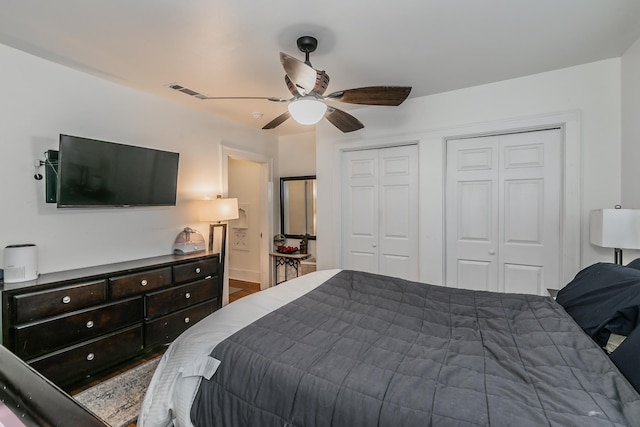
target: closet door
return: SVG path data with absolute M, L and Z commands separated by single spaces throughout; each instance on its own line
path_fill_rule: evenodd
M 452 140 L 447 142 L 447 178 L 446 201 L 446 257 L 447 261 L 446 280 L 447 286 L 479 290 L 498 291 L 498 263 L 499 213 L 499 167 L 498 163 L 499 137 L 484 137 L 472 139 Z
M 349 152 L 344 153 L 343 164 L 343 268 L 358 270 L 417 280 L 419 272 L 418 263 L 418 153 L 416 145 Z
M 378 272 L 379 211 L 378 186 L 378 150 L 363 150 L 363 151 L 344 152 L 343 165 L 343 189 L 342 200 L 343 212 L 342 216 L 343 236 L 343 268 L 376 273 Z
M 505 292 L 527 293 L 545 295 L 547 287 L 557 288 L 561 282 L 561 232 L 562 132 L 558 129 L 447 141 L 446 237 L 446 286 Z

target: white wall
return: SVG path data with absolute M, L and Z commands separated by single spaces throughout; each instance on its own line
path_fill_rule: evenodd
M 221 193 L 220 142 L 249 151 L 258 150 L 274 158 L 278 155 L 276 138 L 260 131 L 248 129 L 122 86 L 90 76 L 5 46 L 0 45 L 0 79 L 4 82 L 0 98 L 0 173 L 2 208 L 0 212 L 0 249 L 10 244 L 35 243 L 39 251 L 39 271 L 44 273 L 170 253 L 174 239 L 184 226 L 193 226 L 207 236 L 208 224 L 199 223 L 193 200 Z M 96 209 L 59 209 L 44 202 L 44 181 L 34 181 L 34 160 L 43 159 L 45 150 L 58 148 L 58 136 L 62 133 L 180 152 L 177 207 Z
M 622 153 L 622 207 L 640 209 L 640 169 L 638 165 L 640 161 L 640 38 L 626 52 L 622 57 Z
M 578 163 L 576 170 L 582 170 L 580 177 L 582 184 L 578 216 L 582 238 L 578 262 L 583 266 L 598 260 L 609 259 L 609 251 L 591 246 L 588 237 L 588 215 L 591 210 L 614 205 L 620 201 L 620 119 L 621 115 L 620 62 L 618 58 L 480 86 L 408 100 L 398 108 L 369 107 L 352 111 L 365 125 L 365 129 L 352 135 L 342 135 L 329 125 L 322 124 L 318 127 L 317 146 L 317 159 L 319 222 L 318 227 L 318 268 L 323 269 L 339 266 L 340 240 L 339 229 L 339 199 L 335 195 L 340 175 L 340 159 L 336 147 L 377 145 L 401 142 L 419 142 L 420 149 L 421 187 L 421 240 L 428 241 L 429 250 L 421 254 L 421 261 L 428 266 L 420 278 L 433 283 L 443 283 L 443 218 L 442 214 L 444 167 L 444 137 L 465 134 L 465 128 L 489 130 L 496 122 L 506 127 L 511 120 L 517 128 L 524 118 L 543 117 L 561 112 L 574 111 L 580 117 L 578 130 L 580 159 L 567 159 Z
M 312 130 L 308 132 L 294 135 L 281 136 L 279 140 L 279 176 L 284 177 L 299 176 L 316 175 L 316 133 Z M 315 258 L 316 253 L 316 241 L 309 240 L 308 252 Z M 299 246 L 300 241 L 296 239 L 287 239 L 287 245 L 295 246 Z M 278 196 L 278 201 L 277 210 L 278 220 L 280 215 L 279 206 L 279 181 L 277 188 Z M 278 225 L 277 230 L 281 227 Z
M 314 130 L 308 132 L 294 135 L 287 135 L 279 137 L 279 173 L 280 177 L 312 175 L 316 175 L 316 136 Z
M 640 209 L 640 167 L 638 167 L 640 160 L 640 38 L 622 55 L 622 121 L 622 146 L 621 203 L 624 208 Z M 627 263 L 640 256 L 640 251 L 624 250 L 623 261 Z

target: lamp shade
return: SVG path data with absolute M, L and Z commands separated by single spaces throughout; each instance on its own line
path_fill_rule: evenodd
M 640 210 L 632 209 L 599 209 L 591 212 L 590 225 L 590 235 L 591 243 L 598 246 L 610 248 L 629 249 L 640 249 Z
M 327 110 L 327 105 L 313 97 L 304 97 L 290 103 L 288 107 L 289 112 L 295 121 L 304 125 L 310 125 L 315 124 L 323 118 Z
M 218 197 L 217 199 L 204 201 L 200 214 L 200 220 L 204 222 L 226 221 L 227 220 L 238 219 L 238 198 L 233 198 L 225 199 Z

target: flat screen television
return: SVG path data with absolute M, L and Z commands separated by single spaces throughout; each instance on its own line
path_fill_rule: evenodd
M 177 181 L 179 154 L 177 153 L 61 134 L 59 143 L 57 185 L 57 207 L 118 207 L 141 206 L 176 206 Z

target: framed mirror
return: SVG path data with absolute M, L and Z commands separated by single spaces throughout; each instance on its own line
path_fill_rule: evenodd
M 284 177 L 280 179 L 280 198 L 281 208 L 280 212 L 281 228 L 281 232 L 288 238 L 300 238 L 308 233 L 310 239 L 316 239 L 316 175 L 313 176 Z

